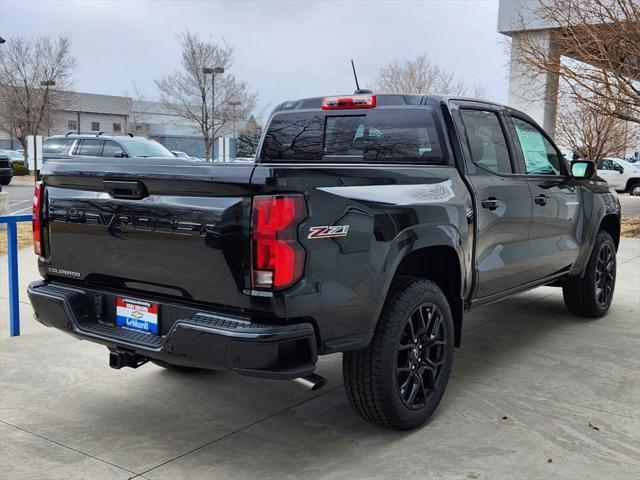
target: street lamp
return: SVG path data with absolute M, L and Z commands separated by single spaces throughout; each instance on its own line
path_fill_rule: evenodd
M 47 130 L 48 136 L 50 133 L 50 122 L 49 89 L 50 87 L 54 87 L 56 84 L 55 80 L 44 80 L 39 84 L 45 88 L 45 106 L 47 113 Z
M 205 79 L 207 74 L 211 74 L 212 78 L 212 109 L 211 107 L 212 115 L 212 140 L 215 141 L 215 75 L 224 73 L 225 71 L 224 67 L 218 66 L 212 67 L 205 67 L 202 69 L 202 73 L 205 74 Z
M 48 104 L 49 88 L 52 87 L 56 84 L 54 80 L 44 80 L 40 82 L 41 87 L 45 87 L 45 95 L 44 102 L 47 114 L 47 126 L 49 130 L 50 117 L 49 106 Z M 34 134 L 34 179 L 37 184 L 39 177 L 39 172 L 37 166 L 37 143 L 36 139 L 38 134 L 37 130 Z

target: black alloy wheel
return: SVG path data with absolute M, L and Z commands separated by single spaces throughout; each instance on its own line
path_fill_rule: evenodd
M 415 309 L 408 318 L 404 327 L 398 347 L 396 369 L 396 380 L 399 394 L 402 401 L 407 407 L 415 410 L 424 407 L 434 393 L 436 382 L 441 371 L 446 357 L 447 342 L 444 338 L 442 319 L 442 313 L 433 303 L 424 303 Z
M 614 254 L 611 245 L 608 243 L 603 243 L 600 248 L 597 259 L 595 280 L 596 294 L 596 299 L 599 305 L 606 306 L 610 303 L 610 297 L 612 297 L 615 278 L 614 277 Z

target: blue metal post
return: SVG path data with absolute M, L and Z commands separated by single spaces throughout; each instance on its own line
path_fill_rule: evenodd
M 10 328 L 10 336 L 16 336 L 20 335 L 19 300 L 18 263 L 17 222 L 27 222 L 32 220 L 32 215 L 0 215 L 0 224 L 7 223 L 8 255 L 8 272 L 9 294 Z
M 17 223 L 13 221 L 7 223 L 8 247 L 8 271 L 9 293 L 10 319 L 10 333 L 11 337 L 20 335 L 19 306 L 18 261 L 17 228 Z

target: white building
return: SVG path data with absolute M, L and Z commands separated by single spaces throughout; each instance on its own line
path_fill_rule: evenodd
M 519 61 L 516 48 L 512 48 L 509 79 L 508 102 L 510 106 L 525 111 L 539 123 L 553 136 L 555 132 L 558 94 L 559 80 L 558 75 L 548 74 L 537 75 Z M 532 35 L 542 51 L 546 52 L 551 62 L 561 62 L 561 58 L 568 52 L 562 52 L 558 45 L 553 42 L 551 32 L 559 25 L 551 25 L 542 20 L 537 12 L 540 4 L 540 0 L 499 0 L 498 31 L 510 37 L 514 45 L 521 41 L 524 35 Z M 585 59 L 573 56 L 578 62 Z
M 192 156 L 205 157 L 203 138 L 197 124 L 181 117 L 160 102 L 134 100 L 130 97 L 65 91 L 59 93 L 58 104 L 63 106 L 52 111 L 50 124 L 45 135 L 65 134 L 69 132 L 117 134 L 132 133 L 154 139 L 173 151 L 183 151 Z M 20 142 L 0 131 L 0 149 L 22 149 Z M 238 121 L 238 129 L 242 126 L 243 121 Z

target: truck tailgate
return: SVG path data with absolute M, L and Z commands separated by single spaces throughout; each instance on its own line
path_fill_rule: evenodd
M 250 181 L 253 164 L 214 165 L 172 160 L 124 158 L 105 165 L 105 159 L 86 159 L 46 162 L 43 171 L 46 196 L 44 211 L 44 273 L 48 276 L 61 277 L 94 285 L 158 295 L 179 297 L 195 301 L 241 307 L 247 307 L 249 299 L 241 292 L 248 282 L 250 251 Z

